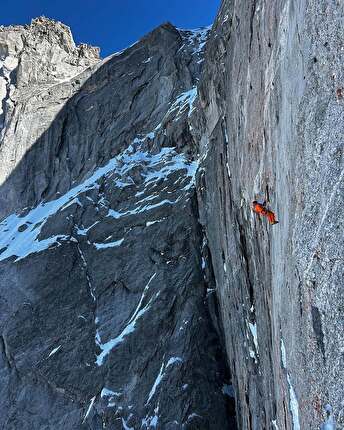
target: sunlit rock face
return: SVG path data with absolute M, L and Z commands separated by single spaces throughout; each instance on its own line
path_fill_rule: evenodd
M 344 184 L 343 145 L 344 127 L 343 70 L 344 10 L 341 1 L 263 1 L 241 2 L 224 0 L 213 28 L 213 33 L 207 45 L 204 72 L 198 91 L 199 110 L 193 126 L 197 130 L 201 159 L 198 176 L 198 194 L 200 218 L 205 230 L 212 258 L 226 341 L 226 347 L 236 393 L 238 426 L 243 429 L 311 429 L 343 427 L 344 423 L 343 308 L 343 252 Z M 251 201 L 268 199 L 270 208 L 276 212 L 280 224 L 272 226 L 251 211 Z
M 190 121 L 195 106 L 205 44 L 210 30 L 182 31 L 169 24 L 163 25 L 126 50 L 100 61 L 97 49 L 84 45 L 76 47 L 68 27 L 40 17 L 29 26 L 0 28 L 1 93 L 0 194 L 0 370 L 1 377 L 0 428 L 71 429 L 83 428 L 102 429 L 176 429 L 235 428 L 233 398 L 223 344 L 212 273 L 199 220 L 195 186 L 198 158 Z

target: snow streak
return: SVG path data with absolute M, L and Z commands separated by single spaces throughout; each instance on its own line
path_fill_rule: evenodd
M 132 144 L 123 153 L 112 159 L 104 166 L 96 169 L 89 177 L 78 185 L 71 188 L 68 192 L 56 199 L 48 202 L 43 202 L 24 215 L 13 214 L 9 216 L 0 223 L 0 261 L 13 257 L 18 261 L 33 253 L 40 252 L 49 248 L 54 245 L 59 246 L 63 241 L 67 241 L 71 238 L 63 234 L 54 235 L 45 239 L 40 239 L 43 227 L 52 216 L 74 204 L 82 205 L 79 198 L 82 194 L 92 189 L 99 188 L 98 181 L 105 177 L 115 182 L 124 177 L 135 167 L 140 166 L 144 170 L 141 174 L 144 179 L 145 188 L 162 179 L 166 179 L 171 173 L 178 171 L 185 171 L 185 177 L 189 178 L 189 183 L 180 190 L 187 191 L 193 187 L 197 168 L 197 162 L 188 161 L 184 154 L 177 154 L 174 148 L 162 148 L 159 153 L 153 154 L 139 149 L 135 151 Z M 148 211 L 165 204 L 174 204 L 178 201 L 165 200 L 156 204 L 150 205 L 139 205 L 130 210 L 121 212 L 110 209 L 108 215 L 116 219 Z M 82 235 L 86 235 L 91 226 L 87 228 L 79 228 L 75 231 Z M 140 143 L 147 137 L 139 139 Z M 98 244 L 100 250 L 102 245 Z
M 150 285 L 157 273 L 154 273 L 146 285 L 141 297 L 139 303 L 137 307 L 126 326 L 118 336 L 112 339 L 105 343 L 101 342 L 99 331 L 97 329 L 96 336 L 96 343 L 102 351 L 97 357 L 96 362 L 98 366 L 102 365 L 106 356 L 116 347 L 123 342 L 128 335 L 135 331 L 137 322 L 145 313 L 151 306 L 154 297 L 151 298 L 146 305 L 142 307 L 143 302 L 147 294 Z

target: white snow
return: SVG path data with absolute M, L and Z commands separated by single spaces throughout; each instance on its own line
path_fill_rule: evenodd
M 225 138 L 225 142 L 228 146 L 229 141 L 228 132 L 227 133 L 226 123 L 224 129 Z
M 171 357 L 168 361 L 166 365 L 165 365 L 164 361 L 163 361 L 158 375 L 152 387 L 147 400 L 146 405 L 148 405 L 153 397 L 155 393 L 157 388 L 161 382 L 165 375 L 164 371 L 170 366 L 176 363 L 184 361 L 179 357 Z
M 82 226 L 80 229 L 79 225 L 76 230 L 76 233 L 80 236 L 86 236 L 89 231 L 96 225 L 99 224 L 99 221 L 96 221 L 88 227 L 86 227 Z
M 64 235 L 58 235 L 42 240 L 37 240 L 40 234 L 49 217 L 68 206 L 76 202 L 80 203 L 77 196 L 82 193 L 92 188 L 97 187 L 96 181 L 116 167 L 116 159 L 112 159 L 106 165 L 95 170 L 91 176 L 83 182 L 72 188 L 65 194 L 54 200 L 47 202 L 42 202 L 22 217 L 16 214 L 12 214 L 0 223 L 0 248 L 7 248 L 0 255 L 0 261 L 13 256 L 17 257 L 16 262 L 32 253 L 39 252 L 46 249 L 62 240 L 68 240 L 68 237 Z M 25 231 L 19 232 L 17 228 L 24 224 L 28 225 Z
M 113 339 L 103 344 L 98 340 L 98 345 L 102 351 L 97 357 L 96 363 L 99 367 L 103 364 L 104 359 L 113 349 L 124 341 L 126 336 L 135 331 L 136 323 L 144 314 L 150 307 L 152 300 L 150 300 L 147 305 L 140 310 L 129 322 L 128 324 L 123 330 L 120 335 Z
M 124 242 L 124 238 L 121 239 L 113 242 L 103 243 L 96 243 L 92 244 L 99 250 L 100 249 L 104 249 L 109 248 L 118 247 Z
M 59 346 L 52 350 L 48 356 L 48 358 L 54 354 L 60 349 L 62 345 L 59 345 Z
M 182 49 L 185 45 L 185 44 L 193 46 L 193 49 L 191 53 L 193 55 L 198 54 L 198 55 L 203 53 L 203 49 L 205 45 L 209 35 L 210 29 L 211 31 L 211 26 L 190 30 L 183 29 L 179 29 L 182 33 L 182 35 L 184 39 L 184 45 L 179 49 Z
M 129 427 L 123 417 L 122 420 L 123 430 L 136 430 L 132 427 Z
M 259 362 L 257 361 L 257 357 L 256 354 L 249 346 L 249 353 L 250 357 L 254 359 L 255 363 Z
M 119 392 L 115 392 L 111 390 L 104 387 L 101 392 L 101 398 L 107 397 L 111 397 L 115 396 L 117 397 L 121 395 L 121 393 Z
M 155 416 L 151 418 L 150 422 L 150 426 L 154 426 L 152 427 L 156 428 L 158 421 L 158 417 L 156 414 Z
M 291 381 L 289 374 L 287 374 L 287 380 L 289 385 L 290 403 L 290 407 L 292 416 L 293 424 L 293 430 L 300 430 L 299 413 L 299 406 L 295 392 L 293 387 Z
M 166 365 L 166 369 L 167 368 L 172 365 L 179 362 L 183 362 L 183 360 L 179 357 L 174 357 L 170 358 Z
M 163 221 L 164 221 L 165 218 L 162 219 L 151 221 L 146 222 L 146 227 L 148 227 L 157 223 L 159 223 Z
M 277 424 L 277 420 L 272 420 L 272 424 L 275 430 L 279 430 L 279 428 Z
M 159 407 L 158 407 L 154 409 L 155 415 L 153 416 L 146 416 L 141 422 L 141 429 L 144 425 L 146 429 L 156 428 L 156 427 L 158 423 L 158 415 Z
M 195 86 L 189 90 L 181 93 L 176 99 L 171 106 L 168 111 L 166 115 L 167 116 L 173 112 L 177 111 L 174 121 L 178 121 L 180 117 L 185 111 L 188 107 L 189 112 L 188 113 L 189 118 L 194 109 L 194 103 L 197 97 L 197 87 Z
M 127 174 L 135 167 L 139 166 L 145 168 L 142 174 L 146 187 L 161 179 L 166 179 L 171 173 L 181 170 L 185 170 L 185 177 L 190 178 L 189 182 L 182 190 L 186 191 L 193 187 L 198 163 L 187 160 L 185 154 L 177 154 L 173 148 L 162 148 L 158 154 L 151 154 L 138 149 L 135 153 L 131 144 L 124 152 L 112 159 L 105 165 L 96 169 L 89 177 L 79 184 L 71 188 L 68 192 L 56 199 L 48 202 L 42 202 L 36 207 L 32 209 L 25 215 L 12 214 L 0 223 L 0 250 L 4 249 L 0 254 L 0 261 L 13 256 L 17 258 L 15 262 L 31 254 L 43 251 L 54 245 L 60 246 L 61 242 L 71 240 L 67 235 L 59 234 L 40 240 L 39 239 L 42 229 L 50 217 L 63 210 L 75 203 L 81 206 L 79 196 L 91 189 L 100 188 L 96 181 L 109 174 L 118 176 L 117 181 Z M 179 198 L 175 201 L 166 199 L 154 205 L 139 205 L 130 210 L 118 211 L 110 209 L 108 215 L 117 219 L 121 217 L 149 211 L 165 204 L 174 204 L 178 202 Z M 191 104 L 194 91 L 180 96 L 180 101 Z M 85 228 L 77 228 L 77 233 L 84 236 L 95 224 Z M 149 133 L 141 138 L 136 138 L 137 142 L 142 142 L 148 137 L 153 138 L 155 133 Z M 18 228 L 24 225 L 28 226 L 25 230 L 20 232 Z
M 259 352 L 257 336 L 257 327 L 256 323 L 253 324 L 249 322 L 249 326 L 251 333 L 253 337 L 254 342 L 257 353 Z
M 199 417 L 197 418 L 202 418 L 202 416 L 196 413 L 193 413 L 189 415 L 187 419 L 187 421 L 192 420 L 194 418 Z
M 164 366 L 164 362 L 163 362 L 160 369 L 159 373 L 152 387 L 147 400 L 146 405 L 148 405 L 153 397 L 155 393 L 157 388 L 162 380 L 164 375 L 163 373 L 165 365 Z
M 287 368 L 287 364 L 286 351 L 283 339 L 281 337 L 281 355 L 282 365 L 285 370 Z
M 228 162 L 226 162 L 226 166 L 227 170 L 228 178 L 231 179 L 231 173 Z
M 255 363 L 259 362 L 258 361 L 257 358 L 259 355 L 259 349 L 257 335 L 257 327 L 256 323 L 252 323 L 248 321 L 247 322 L 248 326 L 250 330 L 253 339 L 255 350 L 255 352 L 250 346 L 249 349 L 249 354 L 252 359 L 254 359 Z M 249 336 L 247 332 L 246 335 L 246 336 L 249 341 Z
M 92 408 L 96 398 L 96 396 L 94 396 L 91 400 L 90 404 L 82 423 L 84 423 L 88 416 Z
M 299 411 L 299 406 L 295 391 L 292 384 L 289 372 L 287 372 L 287 380 L 289 388 L 290 406 L 290 410 L 292 415 L 293 425 L 293 430 L 300 430 Z M 286 350 L 283 339 L 281 337 L 281 357 L 282 365 L 284 369 L 287 369 L 287 365 Z
M 96 332 L 96 343 L 102 351 L 97 357 L 96 362 L 98 366 L 102 365 L 105 357 L 117 346 L 123 342 L 128 335 L 135 331 L 136 325 L 138 321 L 145 313 L 150 307 L 153 300 L 153 296 L 149 301 L 142 309 L 141 307 L 144 299 L 149 288 L 150 284 L 155 277 L 157 273 L 154 273 L 146 285 L 138 305 L 136 309 L 125 328 L 122 331 L 116 338 L 112 339 L 105 343 L 102 343 L 98 329 Z
M 126 216 L 133 215 L 141 213 L 152 210 L 165 205 L 172 205 L 176 204 L 179 200 L 179 197 L 178 199 L 174 201 L 167 199 L 164 200 L 158 203 L 150 205 L 144 205 L 134 209 L 122 212 L 117 211 L 112 209 L 109 209 L 107 216 L 107 217 L 111 217 L 115 219 L 119 219 Z

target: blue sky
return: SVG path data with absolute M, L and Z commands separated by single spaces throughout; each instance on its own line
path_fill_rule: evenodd
M 84 42 L 100 47 L 102 57 L 126 47 L 163 22 L 169 21 L 181 28 L 195 28 L 212 24 L 221 0 L 97 0 L 15 0 L 1 0 L 1 6 L 0 25 L 21 24 L 28 24 L 33 17 L 43 15 L 63 22 L 71 27 L 76 43 Z

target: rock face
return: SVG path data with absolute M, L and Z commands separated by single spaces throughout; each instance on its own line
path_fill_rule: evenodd
M 180 31 L 168 23 L 161 26 L 129 49 L 100 61 L 96 49 L 83 45 L 75 48 L 69 29 L 62 24 L 40 18 L 27 27 L 2 28 L 0 33 L 2 102 L 0 216 L 0 372 L 1 378 L 0 427 L 6 429 L 28 428 L 43 429 L 152 429 L 234 428 L 233 400 L 221 336 L 211 272 L 202 268 L 203 231 L 198 221 L 198 209 L 194 182 L 197 168 L 190 123 L 208 30 Z
M 100 61 L 97 50 L 84 44 L 76 48 L 68 27 L 40 17 L 29 26 L 0 28 L 0 130 L 0 373 L 1 377 L 0 426 L 6 429 L 26 428 L 193 429 L 293 430 L 343 427 L 344 419 L 343 251 L 344 185 L 343 148 L 344 79 L 343 72 L 344 9 L 341 1 L 223 1 L 212 30 L 183 31 L 165 23 L 130 48 Z M 274 227 L 251 211 L 251 201 L 266 199 L 280 221 Z M 237 400 L 235 425 L 233 394 Z
M 207 47 L 205 71 L 199 90 L 200 110 L 195 120 L 202 160 L 198 177 L 198 194 L 201 219 L 206 231 L 214 269 L 228 355 L 237 401 L 238 426 L 243 429 L 316 429 L 325 420 L 323 408 L 329 402 L 335 417 L 328 417 L 327 426 L 335 420 L 340 429 L 344 425 L 343 307 L 343 226 L 344 214 L 343 116 L 344 110 L 343 88 L 344 12 L 342 2 L 302 1 L 262 1 L 240 2 L 224 0 Z M 277 214 L 280 223 L 272 227 L 253 213 L 250 207 L 252 200 L 268 198 L 271 207 Z

